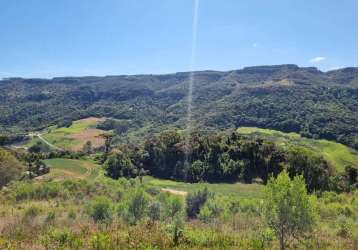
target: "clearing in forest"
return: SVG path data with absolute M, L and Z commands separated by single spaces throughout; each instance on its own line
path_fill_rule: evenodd
M 105 132 L 104 130 L 96 129 L 96 125 L 100 122 L 105 120 L 105 118 L 100 118 L 91 117 L 79 120 L 73 122 L 71 126 L 58 128 L 55 126 L 48 128 L 47 132 L 41 134 L 41 137 L 49 143 L 53 145 L 58 148 L 66 150 L 74 151 L 78 151 L 82 150 L 84 144 L 88 141 L 92 142 L 92 147 L 94 148 L 102 146 L 104 143 L 104 139 L 100 135 Z M 36 142 L 40 138 L 35 137 L 30 143 L 30 145 Z

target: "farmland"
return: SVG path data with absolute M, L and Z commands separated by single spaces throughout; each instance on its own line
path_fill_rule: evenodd
M 49 127 L 41 136 L 44 140 L 58 148 L 66 150 L 77 151 L 81 150 L 86 142 L 89 141 L 92 143 L 92 147 L 101 147 L 104 143 L 104 139 L 99 136 L 105 131 L 96 128 L 96 126 L 99 122 L 105 119 L 91 117 L 84 119 L 78 120 L 73 122 L 71 126 L 67 127 L 62 127 L 58 128 L 55 126 Z M 29 142 L 28 145 L 33 145 L 37 141 L 41 139 L 37 137 L 33 137 L 35 138 Z

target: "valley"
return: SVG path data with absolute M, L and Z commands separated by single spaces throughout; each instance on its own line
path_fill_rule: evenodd
M 312 68 L 302 68 L 292 65 L 280 65 L 247 68 L 226 72 L 206 71 L 193 73 L 197 82 L 193 100 L 193 126 L 190 131 L 186 125 L 185 112 L 188 73 L 156 75 L 39 79 L 9 79 L 0 81 L 0 88 L 6 88 L 8 93 L 0 95 L 1 128 L 0 143 L 0 180 L 4 183 L 0 192 L 0 249 L 87 249 L 96 250 L 133 249 L 277 249 L 280 244 L 277 233 L 269 222 L 273 217 L 266 214 L 276 210 L 270 208 L 275 200 L 271 195 L 285 194 L 285 200 L 299 203 L 288 207 L 301 210 L 312 229 L 299 228 L 308 235 L 291 236 L 287 247 L 295 249 L 303 244 L 311 249 L 354 249 L 357 243 L 358 229 L 357 176 L 358 166 L 356 113 L 357 91 L 355 69 L 349 81 L 340 82 L 341 72 L 335 71 L 324 73 Z

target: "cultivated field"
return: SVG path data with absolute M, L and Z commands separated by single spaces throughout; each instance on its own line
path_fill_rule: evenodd
M 44 140 L 58 148 L 68 150 L 74 151 L 78 151 L 82 149 L 84 144 L 88 141 L 92 142 L 92 147 L 94 148 L 102 146 L 104 143 L 104 139 L 99 135 L 106 131 L 100 130 L 95 128 L 98 123 L 104 120 L 104 118 L 89 117 L 89 118 L 82 119 L 74 122 L 69 128 L 63 127 L 59 128 L 55 127 L 51 127 L 41 136 Z M 35 137 L 28 145 L 31 145 L 41 138 Z
M 42 178 L 49 179 L 59 180 L 72 178 L 79 179 L 94 179 L 100 175 L 101 171 L 100 166 L 96 164 L 89 160 L 81 160 L 67 159 L 58 158 L 54 159 L 49 159 L 44 161 L 50 168 L 50 172 L 48 175 L 42 176 Z

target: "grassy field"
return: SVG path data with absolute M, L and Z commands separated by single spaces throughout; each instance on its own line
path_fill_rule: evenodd
M 50 168 L 50 173 L 44 177 L 47 177 L 45 178 L 60 179 L 72 178 L 85 179 L 96 179 L 101 173 L 101 167 L 90 160 L 81 160 L 67 159 L 57 158 L 55 159 L 49 159 L 44 161 Z
M 143 184 L 159 188 L 170 189 L 181 191 L 188 192 L 196 191 L 207 187 L 209 191 L 214 192 L 221 195 L 234 196 L 240 198 L 261 198 L 263 194 L 263 185 L 257 184 L 251 184 L 235 183 L 231 184 L 225 183 L 218 183 L 214 184 L 208 183 L 188 183 L 169 180 L 158 179 L 148 176 L 144 178 Z
M 338 172 L 343 172 L 346 165 L 350 165 L 358 167 L 358 152 L 342 144 L 330 141 L 324 140 L 320 140 L 305 138 L 296 133 L 286 133 L 274 130 L 249 127 L 242 127 L 237 130 L 239 133 L 246 134 L 262 136 L 268 139 L 273 141 L 282 147 L 298 146 L 302 146 L 310 149 L 315 152 L 323 154 L 321 155 L 334 166 Z
M 258 184 L 228 183 L 217 183 L 213 184 L 209 183 L 188 183 L 155 178 L 150 176 L 145 176 L 143 182 L 146 187 L 153 187 L 161 189 L 169 189 L 186 192 L 196 191 L 207 187 L 209 191 L 214 192 L 221 195 L 234 196 L 238 198 L 261 198 L 262 196 L 263 185 Z M 44 161 L 50 168 L 50 173 L 44 176 L 45 179 L 52 179 L 56 180 L 69 179 L 88 179 L 92 180 L 103 176 L 103 172 L 101 167 L 90 160 L 78 160 L 57 158 L 55 159 L 49 159 Z
M 56 147 L 63 149 L 75 151 L 82 150 L 83 146 L 87 141 L 91 141 L 93 147 L 98 147 L 104 144 L 104 139 L 99 137 L 104 131 L 95 128 L 97 123 L 104 120 L 99 118 L 89 117 L 91 118 L 82 119 L 74 122 L 70 127 L 66 127 L 58 128 L 56 126 L 48 128 L 47 132 L 42 134 L 43 139 Z M 37 137 L 33 137 L 35 138 L 29 142 L 29 145 L 33 145 L 36 141 L 41 140 Z

